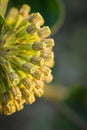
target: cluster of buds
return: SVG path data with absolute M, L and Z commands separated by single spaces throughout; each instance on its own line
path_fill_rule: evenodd
M 35 100 L 35 95 L 36 97 L 40 97 L 43 95 L 44 91 L 43 89 L 44 83 L 48 83 L 52 81 L 51 67 L 53 67 L 54 61 L 54 55 L 52 51 L 52 49 L 54 45 L 54 40 L 50 38 L 48 38 L 51 33 L 50 28 L 47 26 L 43 26 L 44 22 L 44 20 L 40 13 L 31 13 L 30 15 L 30 8 L 28 5 L 24 4 L 19 11 L 17 8 L 13 8 L 9 11 L 1 30 L 0 37 L 0 112 L 4 113 L 5 115 L 9 115 L 17 111 L 19 111 L 24 108 L 23 107 L 25 103 L 30 104 L 32 104 Z

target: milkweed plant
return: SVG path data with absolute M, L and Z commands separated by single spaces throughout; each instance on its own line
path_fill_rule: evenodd
M 44 90 L 43 88 L 45 83 L 47 83 L 51 82 L 53 78 L 51 70 L 54 64 L 54 54 L 52 50 L 54 45 L 54 40 L 51 38 L 49 38 L 51 31 L 49 27 L 47 26 L 43 26 L 44 22 L 43 18 L 39 12 L 35 13 L 30 13 L 30 8 L 31 7 L 26 4 L 24 4 L 18 11 L 18 9 L 14 7 L 9 10 L 5 18 L 5 23 L 2 25 L 0 33 L 0 112 L 6 115 L 9 115 L 17 111 L 19 111 L 24 108 L 24 104 L 31 104 L 35 101 L 35 97 L 40 97 L 44 94 Z

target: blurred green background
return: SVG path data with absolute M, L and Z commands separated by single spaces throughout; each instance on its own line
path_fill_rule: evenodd
M 11 6 L 15 6 L 19 8 L 20 8 L 23 3 L 28 3 L 31 7 L 32 12 L 36 12 L 38 11 L 41 13 L 45 20 L 45 25 L 49 25 L 52 29 L 52 36 L 55 40 L 55 45 L 54 49 L 55 55 L 55 65 L 53 69 L 54 80 L 53 81 L 50 85 L 45 88 L 45 96 L 42 98 L 37 100 L 34 104 L 30 105 L 26 105 L 24 109 L 21 111 L 9 116 L 0 115 L 0 130 L 55 130 L 87 130 L 87 0 L 10 0 L 8 6 L 8 11 Z

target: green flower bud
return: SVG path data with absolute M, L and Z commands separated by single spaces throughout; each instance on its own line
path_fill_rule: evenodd
M 7 91 L 6 87 L 4 83 L 5 81 L 2 79 L 0 79 L 0 94 L 2 94 L 6 92 Z
M 11 82 L 12 87 L 13 86 L 17 85 L 20 81 L 18 74 L 14 72 L 12 72 L 8 74 L 8 76 Z

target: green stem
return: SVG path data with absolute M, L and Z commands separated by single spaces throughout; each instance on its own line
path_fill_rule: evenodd
M 52 101 L 56 103 L 57 102 L 62 102 L 68 98 L 70 94 L 70 92 L 66 87 L 60 86 L 47 86 L 47 84 L 44 88 L 45 93 L 44 94 L 44 98 L 45 98 Z

